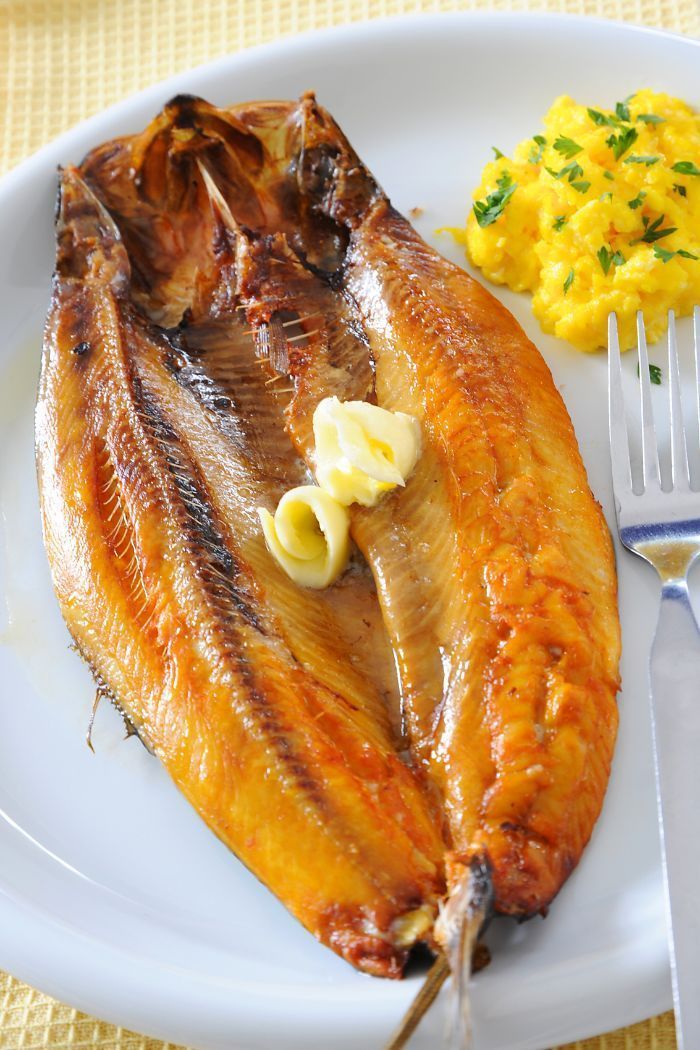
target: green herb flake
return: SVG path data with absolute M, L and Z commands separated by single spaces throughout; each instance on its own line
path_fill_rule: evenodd
M 529 163 L 536 164 L 541 163 L 544 148 L 546 145 L 546 140 L 544 136 L 540 135 L 533 136 L 533 142 L 537 145 L 531 148 L 528 159 Z
M 653 243 L 678 231 L 676 227 L 672 227 L 660 228 L 665 216 L 663 214 L 652 222 L 645 216 L 642 220 L 645 230 L 644 234 L 640 237 L 630 241 L 630 246 L 642 242 L 647 243 Z
M 605 200 L 611 200 L 613 199 L 613 195 L 611 191 L 607 191 L 600 195 L 599 199 L 601 202 Z
M 655 257 L 661 260 L 664 264 L 677 255 L 691 260 L 698 261 L 700 256 L 684 249 L 680 249 L 676 251 L 667 250 L 656 244 L 653 245 L 653 253 Z
M 571 186 L 581 194 L 585 194 L 589 190 L 591 183 L 588 181 L 580 181 L 572 182 Z
M 616 117 L 610 116 L 589 107 L 587 111 L 589 118 L 598 126 L 618 127 L 620 122 Z
M 551 168 L 547 167 L 545 169 L 551 176 L 558 180 L 562 179 L 568 175 L 568 181 L 572 183 L 585 173 L 582 168 L 576 161 L 572 161 L 571 163 L 565 166 L 558 172 Z
M 677 192 L 680 196 L 686 198 L 687 196 L 687 189 L 684 185 L 678 184 L 673 184 L 673 190 Z
M 633 199 L 627 202 L 630 209 L 635 210 L 641 206 L 646 196 L 646 192 L 642 189 L 637 196 Z
M 582 151 L 583 147 L 578 144 L 567 136 L 559 135 L 553 144 L 553 148 L 567 159 L 571 158 Z
M 573 267 L 569 272 L 566 279 L 563 284 L 563 290 L 565 295 L 567 294 L 572 285 L 574 281 L 575 275 Z
M 497 179 L 497 189 L 488 194 L 485 201 L 476 201 L 472 207 L 479 226 L 483 228 L 488 226 L 495 222 L 503 212 L 506 205 L 517 188 L 517 184 L 513 182 L 509 173 L 505 172 Z
M 626 261 L 620 250 L 614 251 L 610 247 L 602 246 L 597 253 L 598 260 L 605 275 L 607 276 L 612 266 L 622 266 Z
M 582 167 L 575 161 L 563 167 L 558 174 L 557 178 L 561 179 L 566 174 L 570 183 L 584 174 Z
M 657 385 L 662 385 L 662 369 L 657 365 L 650 363 L 648 366 L 650 379 L 651 383 Z M 637 364 L 637 376 L 640 376 L 639 364 Z
M 631 155 L 624 160 L 625 165 L 633 163 L 638 164 L 642 164 L 647 166 L 651 166 L 657 163 L 661 159 L 657 156 L 643 155 Z
M 626 122 L 630 122 L 631 118 L 628 103 L 634 96 L 630 96 L 623 102 L 617 102 L 615 108 L 615 114 L 619 121 Z
M 497 160 L 502 158 L 505 156 L 497 147 L 493 146 L 491 148 L 494 154 L 494 158 Z
M 614 181 L 615 177 L 613 173 L 607 170 L 606 169 L 603 173 L 603 174 L 605 178 L 611 181 Z
M 566 225 L 568 221 L 567 216 L 561 215 L 556 217 L 554 223 L 553 221 L 552 227 L 556 232 L 560 232 L 564 225 Z
M 644 113 L 638 115 L 636 118 L 637 121 L 641 121 L 647 124 L 651 124 L 655 125 L 663 122 L 667 119 L 654 114 Z
M 606 143 L 611 149 L 616 160 L 619 160 L 631 147 L 638 138 L 638 133 L 632 126 L 621 130 L 619 134 L 612 134 L 606 139 Z
M 672 165 L 672 171 L 685 175 L 694 176 L 700 176 L 700 169 L 691 161 L 680 161 Z

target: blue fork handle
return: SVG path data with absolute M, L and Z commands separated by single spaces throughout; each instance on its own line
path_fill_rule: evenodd
M 663 582 L 659 619 L 650 658 L 651 697 L 654 755 L 662 849 L 677 1038 L 679 1050 L 698 1050 L 700 1046 L 700 629 L 690 603 L 686 579 L 674 579 Z

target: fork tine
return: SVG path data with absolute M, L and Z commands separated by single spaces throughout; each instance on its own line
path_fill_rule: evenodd
M 688 490 L 690 481 L 687 448 L 683 417 L 674 311 L 670 310 L 668 316 L 668 352 L 669 398 L 671 433 L 671 462 L 673 487 L 683 490 Z
M 638 311 L 637 316 L 638 357 L 639 370 L 642 432 L 642 457 L 644 486 L 645 490 L 651 485 L 660 486 L 660 479 L 658 453 L 651 397 L 651 388 L 646 338 L 642 311 Z
M 618 328 L 616 314 L 610 313 L 608 321 L 608 383 L 609 425 L 613 486 L 615 494 L 632 491 L 632 485 L 628 435 L 625 418 Z

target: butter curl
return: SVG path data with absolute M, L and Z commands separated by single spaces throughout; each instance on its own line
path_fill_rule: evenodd
M 318 486 L 299 486 L 288 491 L 281 499 L 274 515 L 264 508 L 257 508 L 267 546 L 273 556 L 290 578 L 300 585 L 318 589 L 326 587 L 336 580 L 345 568 L 349 557 L 349 516 L 347 510 L 328 493 Z
M 357 401 L 342 402 L 336 397 L 328 397 L 319 403 L 314 413 L 313 421 L 316 455 L 316 475 L 319 485 L 345 506 L 357 502 L 365 506 L 374 506 L 384 493 L 398 486 L 403 486 L 415 465 L 421 450 L 420 426 L 416 418 L 401 412 L 393 412 L 367 402 Z

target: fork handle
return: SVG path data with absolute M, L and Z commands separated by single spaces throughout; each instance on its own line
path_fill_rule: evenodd
M 659 619 L 650 657 L 652 724 L 658 807 L 662 852 L 678 1050 L 695 1050 L 700 1047 L 700 629 L 690 603 L 686 579 L 674 579 L 663 582 Z

